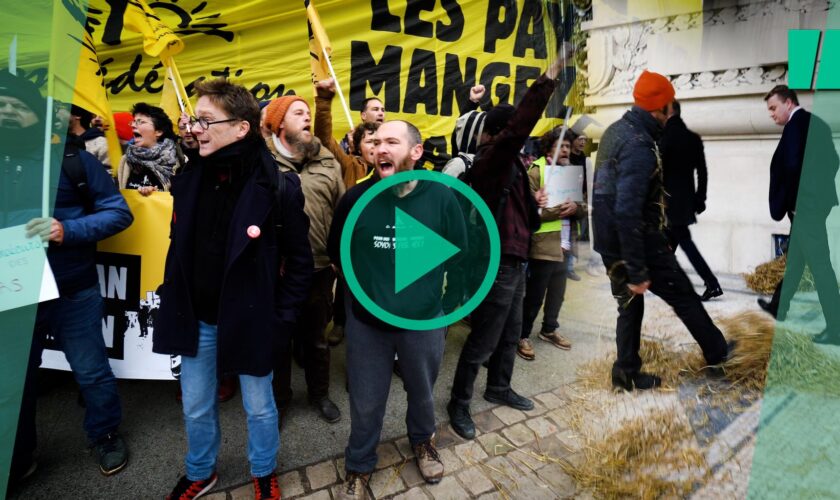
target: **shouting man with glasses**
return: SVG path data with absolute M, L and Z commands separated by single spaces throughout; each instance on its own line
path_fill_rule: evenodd
M 181 119 L 189 161 L 172 179 L 173 212 L 171 223 L 171 241 L 162 284 L 158 291 L 161 303 L 154 329 L 154 352 L 182 356 L 180 379 L 187 438 L 186 472 L 168 498 L 181 500 L 197 498 L 209 492 L 217 481 L 216 462 L 221 440 L 216 394 L 218 374 L 238 374 L 248 429 L 248 454 L 256 499 L 280 499 L 280 492 L 275 473 L 279 443 L 278 415 L 272 392 L 272 346 L 285 344 L 309 288 L 313 264 L 308 238 L 309 221 L 303 210 L 304 201 L 298 176 L 280 174 L 259 132 L 260 113 L 257 102 L 246 89 L 221 79 L 197 84 L 196 117 Z

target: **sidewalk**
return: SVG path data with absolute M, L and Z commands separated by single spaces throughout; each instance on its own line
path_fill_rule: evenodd
M 614 353 L 615 306 L 606 278 L 589 276 L 580 266 L 581 282 L 569 282 L 559 330 L 574 342 L 572 351 L 562 351 L 535 339 L 537 359 L 530 363 L 517 358 L 513 386 L 518 392 L 536 399 L 537 409 L 526 413 L 494 406 L 481 399 L 485 377 L 479 376 L 472 407 L 479 434 L 474 442 L 465 442 L 452 433 L 445 410 L 458 355 L 468 332 L 462 323 L 450 328 L 442 370 L 435 389 L 436 416 L 439 423 L 436 440 L 446 467 L 446 476 L 438 486 L 423 485 L 404 436 L 405 394 L 397 378 L 392 385 L 380 447 L 378 470 L 371 483 L 377 498 L 546 498 L 589 497 L 563 469 L 581 459 L 580 449 L 596 436 L 575 431 L 568 418 L 579 412 L 580 393 L 573 385 L 580 367 Z M 10 498 L 160 498 L 166 495 L 182 473 L 185 442 L 180 407 L 175 400 L 176 382 L 119 381 L 125 416 L 123 430 L 131 452 L 129 466 L 117 476 L 102 478 L 86 449 L 81 424 L 83 410 L 77 406 L 74 383 L 66 381 L 39 400 L 39 470 L 32 480 L 14 492 Z M 587 393 L 584 399 L 602 406 L 601 414 L 587 417 L 602 435 L 618 428 L 625 419 L 659 408 L 675 412 L 696 427 L 696 448 L 704 449 L 716 479 L 692 491 L 697 498 L 745 497 L 758 406 L 724 420 L 705 430 L 694 414 L 698 408 L 688 403 L 692 394 L 660 391 L 646 394 L 614 394 L 609 391 Z M 349 432 L 349 409 L 344 384 L 344 344 L 332 352 L 331 396 L 344 414 L 339 424 L 326 424 L 306 402 L 305 384 L 300 369 L 293 372 L 294 404 L 282 433 L 279 469 L 284 498 L 330 499 L 343 473 L 343 451 Z M 238 397 L 220 407 L 223 442 L 218 465 L 220 484 L 210 499 L 245 499 L 253 496 L 247 465 L 245 419 Z M 648 295 L 644 336 L 678 347 L 693 341 L 663 301 Z M 707 304 L 710 314 L 716 318 L 755 308 L 755 295 L 747 291 L 740 276 L 720 276 L 726 295 Z
M 536 406 L 533 411 L 525 412 L 497 406 L 473 414 L 478 434 L 474 441 L 465 441 L 456 435 L 446 422 L 438 426 L 436 440 L 447 474 L 439 485 L 426 485 L 421 478 L 406 438 L 383 441 L 378 450 L 380 459 L 370 484 L 376 499 L 529 499 L 600 498 L 580 488 L 568 473 L 568 465 L 580 465 L 583 447 L 598 439 L 590 431 L 606 436 L 630 420 L 663 411 L 689 425 L 693 432 L 686 448 L 697 450 L 704 456 L 710 476 L 698 482 L 686 496 L 694 498 L 745 498 L 760 407 L 758 402 L 738 414 L 720 415 L 710 419 L 697 418 L 711 407 L 693 402 L 701 397 L 689 387 L 681 386 L 678 392 L 617 393 L 601 390 L 585 392 L 571 380 L 554 389 L 532 395 Z M 327 500 L 332 499 L 344 473 L 344 457 L 339 455 L 283 474 L 279 477 L 284 498 Z M 691 341 L 685 329 L 662 301 L 648 295 L 644 336 L 677 346 Z M 739 276 L 727 276 L 721 278 L 726 292 L 723 299 L 707 304 L 711 315 L 719 317 L 750 308 L 755 296 L 746 290 Z M 594 296 L 582 290 L 605 292 L 601 279 L 586 277 L 581 283 L 571 285 L 577 294 L 576 305 L 564 305 L 564 313 L 577 312 L 584 301 L 590 301 L 587 311 L 597 310 Z M 588 431 L 582 434 L 568 425 L 580 408 L 575 408 L 580 397 L 585 397 L 589 408 L 598 407 L 597 411 L 589 413 Z M 247 484 L 211 495 L 212 500 L 252 498 L 252 485 Z M 517 359 L 517 371 L 529 371 L 533 366 Z M 610 356 L 610 346 L 599 345 L 601 355 Z M 537 356 L 562 355 L 543 348 Z

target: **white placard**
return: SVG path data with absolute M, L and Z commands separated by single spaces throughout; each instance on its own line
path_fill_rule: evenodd
M 583 202 L 583 167 L 579 165 L 548 165 L 545 169 L 544 185 L 548 196 L 548 207 L 554 207 L 566 201 L 573 201 L 579 203 Z
M 0 297 L 0 312 L 58 298 L 58 291 L 54 276 L 48 262 L 45 249 L 39 238 L 26 238 L 26 225 L 19 225 L 0 230 Z

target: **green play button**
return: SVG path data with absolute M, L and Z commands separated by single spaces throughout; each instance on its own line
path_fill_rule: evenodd
M 340 242 L 340 265 L 349 289 L 356 303 L 377 319 L 400 329 L 413 330 L 428 330 L 444 327 L 456 322 L 474 310 L 488 294 L 497 274 L 500 257 L 500 244 L 498 231 L 493 214 L 477 193 L 461 181 L 441 173 L 424 170 L 413 170 L 396 174 L 379 181 L 367 188 L 350 210 L 342 230 Z M 405 182 L 418 181 L 413 189 L 405 191 Z
M 395 210 L 395 293 L 399 293 L 409 285 L 444 263 L 461 250 L 397 206 Z

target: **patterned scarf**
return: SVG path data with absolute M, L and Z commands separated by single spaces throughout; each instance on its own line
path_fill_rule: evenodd
M 170 186 L 170 179 L 178 163 L 176 146 L 173 140 L 167 138 L 162 141 L 157 143 L 151 148 L 140 147 L 132 144 L 127 149 L 125 154 L 127 163 L 133 172 L 138 173 L 151 173 L 156 177 L 163 187 L 165 191 L 168 191 Z

